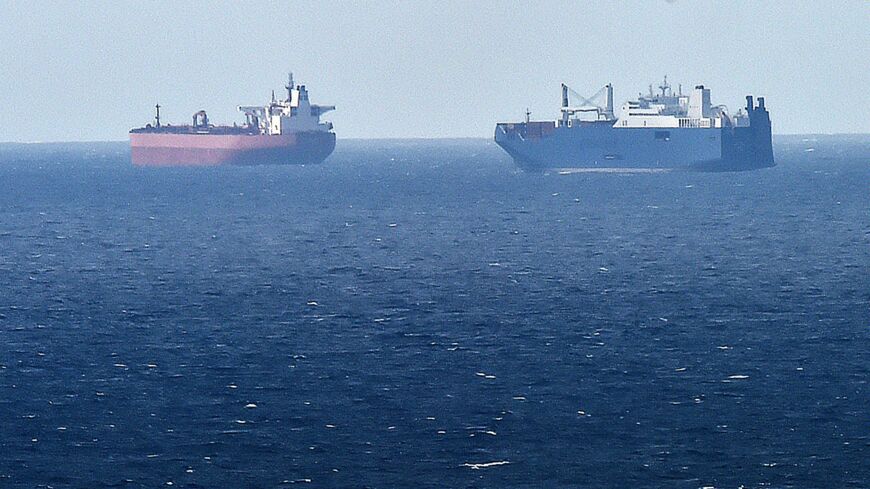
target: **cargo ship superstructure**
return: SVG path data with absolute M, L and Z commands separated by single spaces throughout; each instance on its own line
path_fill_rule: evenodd
M 763 97 L 746 97 L 746 106 L 732 115 L 724 105 L 712 105 L 709 88 L 699 84 L 685 95 L 681 89 L 674 91 L 665 78 L 657 93 L 650 87 L 649 94 L 623 104 L 618 117 L 614 115 L 612 86 L 608 84 L 587 100 L 562 83 L 561 118 L 555 121 L 531 121 L 527 110 L 525 122 L 496 124 L 495 142 L 507 152 L 521 168 L 528 170 L 590 168 L 627 168 L 648 169 L 678 168 L 711 171 L 746 170 L 774 166 L 770 119 Z M 575 99 L 573 106 L 569 94 Z
M 163 124 L 160 118 L 160 105 L 156 106 L 156 118 L 154 124 L 130 130 L 131 162 L 138 166 L 186 166 L 280 164 L 321 164 L 335 149 L 335 138 L 332 123 L 320 121 L 320 116 L 336 107 L 310 104 L 306 85 L 294 85 L 292 74 L 287 85 L 287 99 L 277 100 L 273 91 L 271 101 L 263 106 L 238 106 L 247 118 L 243 125 L 211 125 L 205 110 L 198 111 L 192 117 L 192 125 L 175 125 Z

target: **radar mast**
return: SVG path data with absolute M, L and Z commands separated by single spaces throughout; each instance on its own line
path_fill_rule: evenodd
M 284 87 L 287 89 L 288 99 L 288 100 L 292 100 L 292 91 L 294 86 L 293 73 L 289 71 L 288 76 L 288 84 Z

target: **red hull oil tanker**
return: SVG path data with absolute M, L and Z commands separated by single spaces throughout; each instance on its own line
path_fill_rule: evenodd
M 239 110 L 246 115 L 245 125 L 220 126 L 210 124 L 204 110 L 193 115 L 192 125 L 161 125 L 158 104 L 155 123 L 130 130 L 131 160 L 135 166 L 194 166 L 280 164 L 317 164 L 326 159 L 335 149 L 335 136 L 331 122 L 320 122 L 320 116 L 336 107 L 310 104 L 306 86 L 294 85 L 292 74 L 287 85 L 287 100 L 276 100 L 273 92 L 271 103 L 264 106 L 240 106 Z

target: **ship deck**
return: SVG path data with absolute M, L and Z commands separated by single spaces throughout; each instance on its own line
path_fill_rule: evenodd
M 159 127 L 148 125 L 144 127 L 131 129 L 130 133 L 145 134 L 193 134 L 216 135 L 259 135 L 260 132 L 258 128 L 246 126 L 211 126 L 203 127 L 199 126 L 183 125 L 174 126 L 170 125 L 164 125 Z

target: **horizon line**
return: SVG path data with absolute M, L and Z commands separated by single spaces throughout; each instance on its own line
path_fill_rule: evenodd
M 395 137 L 390 136 L 386 137 L 359 137 L 337 138 L 338 141 L 426 141 L 469 140 L 481 140 L 494 141 L 491 136 L 484 137 L 480 136 L 454 136 L 432 137 L 415 137 L 417 136 L 405 137 L 397 136 Z M 0 141 L 0 145 L 27 144 L 77 144 L 100 143 L 129 143 L 128 139 L 120 140 L 116 139 L 94 140 L 64 140 L 42 141 Z M 831 133 L 811 132 L 803 133 L 799 132 L 797 133 L 773 133 L 773 137 L 794 136 L 866 136 L 870 137 L 870 132 L 837 132 Z

